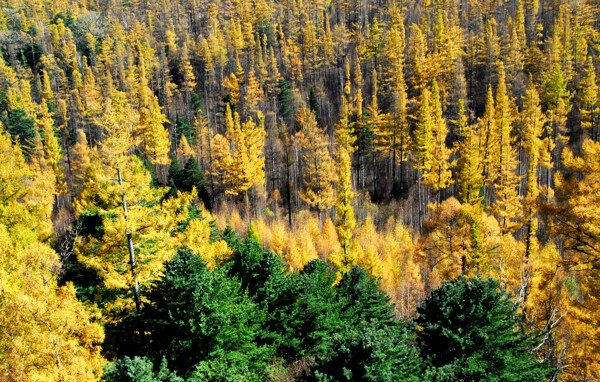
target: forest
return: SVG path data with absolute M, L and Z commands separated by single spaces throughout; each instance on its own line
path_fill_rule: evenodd
M 600 171 L 600 1 L 589 0 L 0 0 L 0 330 L 0 381 L 578 381 L 600 380 Z

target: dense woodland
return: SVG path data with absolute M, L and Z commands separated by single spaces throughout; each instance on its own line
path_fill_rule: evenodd
M 167 380 L 230 381 L 342 380 L 405 381 L 590 381 L 600 379 L 600 87 L 596 77 L 600 64 L 600 4 L 595 0 L 552 1 L 418 0 L 230 0 L 1 0 L 0 4 L 0 189 L 0 381 Z

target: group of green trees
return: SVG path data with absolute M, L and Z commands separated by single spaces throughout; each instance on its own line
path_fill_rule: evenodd
M 445 284 L 423 303 L 414 322 L 396 321 L 388 297 L 379 290 L 378 282 L 361 267 L 353 267 L 336 282 L 336 269 L 317 259 L 309 263 L 301 271 L 291 271 L 281 257 L 269 250 L 265 250 L 253 239 L 240 240 L 229 232 L 227 240 L 235 250 L 229 260 L 210 270 L 203 259 L 188 249 L 181 250 L 166 266 L 164 273 L 148 296 L 149 307 L 109 329 L 106 347 L 120 358 L 108 367 L 103 378 L 107 381 L 172 381 L 176 380 L 221 381 L 305 380 L 310 381 L 455 381 L 460 380 L 541 381 L 553 374 L 546 362 L 539 362 L 531 353 L 540 341 L 533 333 L 527 333 L 509 296 L 499 290 L 497 281 L 461 278 Z

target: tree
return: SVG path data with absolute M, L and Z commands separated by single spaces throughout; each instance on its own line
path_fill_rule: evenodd
M 471 242 L 469 239 L 469 227 L 465 222 L 461 214 L 462 207 L 458 200 L 452 197 L 443 201 L 440 205 L 436 207 L 434 216 L 423 224 L 422 236 L 419 238 L 420 246 L 426 257 L 421 260 L 428 265 L 431 271 L 436 270 L 443 280 L 454 278 L 460 274 L 466 274 L 469 263 L 471 250 Z
M 572 150 L 566 148 L 563 154 L 563 162 L 565 170 L 556 174 L 555 178 L 556 190 L 556 203 L 543 205 L 544 211 L 554 217 L 556 221 L 552 221 L 551 229 L 553 233 L 561 235 L 565 238 L 564 249 L 570 256 L 567 260 L 571 265 L 585 268 L 590 267 L 600 260 L 600 233 L 600 215 L 597 190 L 597 180 L 600 173 L 600 165 L 597 160 L 600 150 L 600 144 L 589 139 L 584 141 L 582 146 L 583 156 L 575 156 Z
M 303 108 L 298 111 L 297 116 L 297 120 L 301 128 L 294 138 L 300 147 L 302 157 L 304 190 L 300 193 L 300 197 L 308 204 L 316 209 L 320 220 L 322 212 L 332 207 L 334 203 L 334 193 L 333 184 L 336 179 L 335 168 L 334 163 L 329 152 L 328 143 L 325 138 L 323 131 L 318 128 L 314 116 L 310 110 Z
M 494 189 L 496 198 L 490 210 L 497 216 L 502 228 L 505 233 L 514 231 L 519 227 L 522 214 L 520 206 L 522 203 L 518 190 L 520 179 L 517 173 L 518 161 L 516 149 L 513 147 L 514 140 L 511 135 L 515 114 L 513 103 L 508 95 L 505 82 L 505 73 L 503 65 L 501 61 L 498 62 L 498 87 L 496 93 L 496 117 L 499 140 L 497 150 L 494 154 L 497 158 L 498 169 L 496 178 L 494 182 Z
M 379 290 L 378 280 L 368 276 L 366 269 L 359 267 L 353 267 L 343 275 L 336 290 L 342 303 L 341 309 L 343 322 L 346 328 L 334 341 L 330 354 L 318 360 L 311 368 L 319 378 L 327 377 L 339 380 L 348 379 L 364 381 L 374 381 L 382 378 L 407 381 L 422 381 L 421 364 L 414 347 L 409 345 L 410 329 L 409 325 L 404 326 L 392 320 L 392 307 L 388 303 L 388 297 Z
M 279 110 L 279 114 L 282 119 L 290 125 L 293 120 L 295 111 L 294 110 L 294 104 L 291 90 L 288 82 L 284 79 L 280 79 L 278 85 L 279 91 L 278 100 Z
M 588 55 L 584 75 L 581 81 L 579 94 L 581 103 L 580 110 L 582 118 L 581 125 L 582 129 L 587 132 L 587 136 L 597 141 L 598 137 L 598 134 L 596 130 L 598 129 L 598 121 L 597 121 L 600 110 L 598 103 L 598 87 L 596 80 L 595 68 L 593 64 L 593 59 L 591 55 Z
M 123 94 L 116 93 L 112 101 L 108 101 L 105 106 L 106 111 L 101 122 L 105 132 L 104 140 L 97 150 L 93 153 L 90 165 L 87 169 L 82 191 L 75 203 L 76 216 L 89 215 L 99 215 L 102 220 L 101 238 L 90 235 L 81 238 L 77 246 L 78 260 L 97 271 L 106 288 L 119 291 L 132 290 L 137 312 L 141 310 L 142 304 L 139 286 L 156 277 L 156 273 L 173 254 L 174 238 L 170 235 L 175 223 L 175 212 L 179 200 L 161 204 L 160 202 L 166 190 L 151 188 L 151 177 L 141 161 L 137 157 L 130 154 L 132 149 L 131 140 L 135 122 L 128 104 L 124 102 Z M 123 304 L 123 299 L 116 299 L 113 307 Z
M 259 110 L 258 107 L 264 96 L 264 93 L 256 77 L 254 69 L 251 69 L 248 74 L 247 79 L 248 84 L 246 89 L 245 100 L 246 112 L 255 112 Z
M 348 102 L 346 96 L 342 96 L 342 104 L 338 122 L 335 125 L 335 135 L 336 143 L 345 149 L 349 153 L 353 153 L 356 149 L 355 144 L 356 140 L 356 136 L 354 134 L 354 130 L 350 121 L 350 114 Z
M 499 284 L 495 279 L 468 279 L 461 276 L 459 279 L 443 283 L 441 287 L 433 291 L 431 295 L 417 310 L 419 316 L 416 321 L 419 328 L 417 332 L 417 342 L 421 350 L 421 355 L 437 368 L 450 367 L 455 375 L 454 380 L 462 380 L 543 381 L 548 372 L 545 363 L 539 363 L 530 353 L 536 342 L 534 334 L 527 334 L 523 328 L 519 326 L 519 316 L 508 295 L 498 290 Z
M 369 131 L 365 130 L 365 137 L 368 137 L 368 141 L 366 153 L 371 156 L 373 168 L 373 180 L 372 178 L 373 186 L 372 191 L 374 196 L 376 192 L 377 173 L 376 168 L 376 156 L 374 150 L 378 139 L 384 142 L 389 138 L 387 129 L 384 126 L 388 119 L 388 115 L 382 113 L 378 104 L 378 93 L 379 91 L 377 77 L 377 72 L 373 69 L 372 76 L 372 93 L 371 102 L 367 108 L 367 115 L 366 124 L 369 128 Z
M 164 124 L 168 122 L 166 116 L 162 113 L 161 108 L 158 103 L 158 98 L 155 96 L 151 98 L 149 109 L 143 108 L 140 113 L 140 129 L 142 129 L 144 154 L 149 158 L 152 164 L 166 166 L 169 160 L 168 155 L 170 147 L 169 134 Z
M 55 271 L 59 266 L 59 260 L 57 255 L 48 244 L 35 240 L 36 232 L 19 223 L 18 231 L 10 234 L 5 224 L 0 224 L 0 239 L 3 250 L 0 260 L 0 324 L 3 329 L 0 335 L 0 350 L 3 360 L 0 370 L 5 376 L 20 380 L 57 380 L 70 381 L 93 380 L 105 361 L 100 353 L 100 345 L 104 339 L 104 332 L 100 325 L 92 322 L 90 315 L 75 295 L 75 289 L 71 283 L 61 287 L 57 285 L 57 275 Z
M 227 95 L 229 96 L 228 101 L 231 105 L 237 105 L 240 99 L 240 87 L 238 79 L 235 74 L 235 73 L 231 72 L 228 78 L 227 76 L 221 85 L 227 90 Z
M 381 326 L 376 322 L 362 322 L 347 334 L 336 338 L 333 344 L 333 352 L 327 357 L 319 359 L 311 368 L 317 380 L 345 380 L 368 381 L 395 380 L 399 381 L 414 382 L 427 380 L 423 374 L 423 364 L 419 358 L 415 349 L 410 343 L 411 333 L 408 327 L 400 325 L 388 326 Z
M 149 296 L 152 306 L 145 314 L 145 318 L 150 324 L 152 329 L 147 344 L 153 355 L 157 356 L 168 350 L 168 362 L 174 370 L 179 370 L 183 375 L 192 376 L 205 380 L 219 380 L 218 375 L 234 375 L 234 371 L 240 371 L 247 377 L 253 375 L 265 377 L 268 348 L 257 346 L 256 341 L 259 326 L 264 319 L 262 313 L 258 308 L 241 289 L 241 282 L 234 278 L 227 277 L 225 268 L 218 268 L 210 271 L 201 257 L 189 250 L 181 250 L 166 266 L 163 276 Z
M 102 380 L 105 382 L 118 382 L 126 380 L 134 382 L 160 382 L 164 381 L 177 382 L 184 382 L 183 378 L 177 376 L 177 372 L 171 372 L 168 367 L 166 359 L 164 358 L 157 373 L 154 372 L 154 363 L 146 357 L 140 357 L 136 356 L 132 358 L 126 356 L 122 359 L 120 359 L 106 367 Z
M 438 193 L 437 204 L 441 203 L 441 190 L 446 188 L 454 183 L 451 169 L 454 165 L 454 161 L 450 159 L 454 150 L 447 147 L 446 142 L 448 131 L 446 120 L 442 117 L 442 107 L 440 97 L 439 89 L 436 81 L 434 80 L 432 85 L 431 110 L 433 114 L 432 131 L 433 138 L 430 165 L 430 170 L 424 177 L 424 184 L 434 191 Z
M 570 290 L 578 292 L 573 300 L 573 308 L 568 320 L 572 328 L 573 346 L 568 355 L 569 362 L 578 365 L 578 371 L 568 372 L 576 378 L 596 377 L 600 374 L 597 367 L 600 345 L 597 334 L 598 320 L 596 312 L 598 304 L 597 297 L 600 289 L 598 285 L 599 275 L 597 265 L 600 260 L 600 219 L 598 187 L 598 177 L 600 173 L 600 164 L 597 159 L 600 154 L 600 143 L 587 138 L 582 145 L 583 156 L 575 156 L 571 150 L 566 147 L 563 153 L 563 162 L 565 169 L 555 175 L 556 199 L 555 203 L 542 205 L 542 211 L 549 217 L 550 231 L 553 235 L 558 235 L 564 240 L 563 245 L 564 255 L 560 262 L 570 274 Z
M 405 182 L 403 170 L 403 165 L 407 160 L 410 149 L 410 130 L 407 118 L 407 102 L 406 83 L 404 75 L 404 53 L 406 42 L 405 43 L 404 14 L 395 3 L 390 12 L 392 19 L 390 22 L 390 29 L 386 41 L 385 56 L 389 62 L 387 74 L 387 80 L 392 99 L 392 111 L 390 112 L 388 121 L 384 125 L 387 129 L 387 141 L 383 144 L 392 154 L 393 167 L 392 174 L 394 178 L 397 176 L 396 166 L 398 163 L 400 168 L 399 181 L 400 187 L 403 188 Z
M 298 357 L 315 356 L 324 356 L 328 354 L 337 334 L 343 329 L 343 322 L 340 316 L 340 301 L 333 286 L 336 276 L 336 271 L 321 260 L 312 260 L 305 265 L 302 271 L 295 280 L 297 289 L 295 301 L 290 308 L 284 324 L 285 332 L 292 334 L 288 336 L 288 341 L 283 348 L 288 359 L 294 359 Z
M 182 177 L 183 181 L 181 187 L 179 187 L 182 191 L 191 192 L 194 187 L 198 193 L 199 198 L 201 199 L 205 207 L 210 210 L 211 208 L 211 200 L 206 186 L 203 172 L 201 171 L 195 158 L 192 155 L 187 161 L 183 169 Z
M 226 194 L 237 196 L 241 193 L 245 194 L 247 208 L 249 211 L 249 204 L 247 192 L 253 185 L 264 185 L 265 181 L 264 167 L 265 159 L 263 154 L 264 140 L 266 135 L 264 127 L 264 116 L 259 111 L 259 126 L 250 118 L 241 125 L 238 113 L 231 114 L 231 109 L 228 104 L 226 108 L 226 137 L 218 135 L 213 138 L 213 147 L 215 154 L 215 171 L 224 181 Z
M 341 269 L 348 269 L 349 265 L 355 263 L 350 258 L 349 250 L 352 237 L 352 231 L 356 224 L 353 208 L 351 202 L 355 195 L 352 190 L 351 171 L 351 161 L 348 152 L 341 146 L 338 151 L 339 163 L 337 173 L 338 179 L 336 201 L 336 215 L 337 213 L 336 229 L 340 244 L 343 250 L 343 258 L 340 264 L 335 264 Z
M 34 145 L 35 135 L 35 122 L 33 118 L 29 118 L 23 109 L 17 108 L 19 109 L 10 110 L 8 114 L 8 130 L 13 138 L 18 140 L 24 153 L 26 158 L 29 158 Z
M 464 102 L 461 98 L 459 105 L 459 129 L 462 133 L 462 141 L 458 145 L 458 151 L 460 154 L 457 173 L 458 198 L 460 202 L 475 205 L 480 204 L 483 200 L 482 193 L 483 181 L 482 168 L 477 136 L 473 126 L 467 123 L 464 106 Z
M 47 232 L 45 214 L 47 207 L 36 198 L 34 187 L 34 173 L 24 159 L 18 144 L 13 144 L 7 134 L 1 133 L 0 138 L 0 189 L 2 193 L 0 204 L 0 288 L 0 351 L 2 357 L 0 372 L 3 378 L 19 380 L 53 380 L 74 381 L 95 379 L 105 361 L 100 353 L 100 345 L 104 339 L 103 328 L 92 321 L 90 315 L 75 295 L 75 289 L 71 282 L 59 287 L 57 271 L 60 266 L 58 255 L 50 246 L 51 233 Z
M 55 178 L 58 183 L 59 188 L 63 191 L 62 182 L 64 178 L 63 168 L 58 165 L 63 155 L 61 147 L 56 136 L 56 131 L 54 127 L 54 113 L 49 111 L 47 106 L 44 102 L 40 104 L 39 111 L 39 115 L 36 123 L 38 131 L 43 132 L 43 148 L 44 158 L 47 164 L 53 173 Z
M 432 169 L 433 143 L 433 134 L 434 124 L 430 102 L 430 98 L 431 94 L 427 88 L 422 91 L 417 113 L 417 123 L 414 132 L 413 140 L 415 155 L 415 160 L 414 167 L 417 169 L 419 214 L 419 228 L 422 224 L 422 208 L 423 201 L 421 185 Z
M 526 251 L 525 256 L 528 261 L 532 253 L 536 252 L 538 248 L 537 237 L 537 199 L 539 194 L 538 181 L 538 168 L 542 146 L 541 138 L 543 126 L 545 122 L 545 117 L 541 110 L 540 102 L 538 93 L 530 79 L 529 85 L 526 95 L 523 113 L 523 128 L 524 132 L 523 143 L 524 148 L 529 160 L 527 175 L 524 210 L 524 218 L 527 229 L 525 236 Z
M 497 132 L 496 123 L 495 108 L 492 88 L 490 84 L 487 92 L 484 115 L 482 117 L 479 121 L 481 127 L 480 131 L 481 153 L 483 165 L 483 173 L 486 189 L 492 186 L 498 172 L 498 151 L 499 138 Z
M 567 118 L 572 108 L 571 100 L 573 96 L 573 92 L 568 91 L 567 88 L 570 78 L 566 76 L 558 63 L 551 72 L 547 76 L 544 85 L 544 90 L 542 98 L 547 109 L 548 123 L 545 130 L 545 144 L 547 156 L 543 159 L 543 164 L 547 169 L 546 189 L 547 201 L 551 195 L 551 184 L 554 174 L 554 169 L 557 168 L 560 161 L 563 149 L 568 142 L 567 131 Z
M 313 113 L 318 126 L 322 125 L 322 120 L 321 116 L 319 103 L 316 95 L 314 87 L 311 87 L 309 95 L 309 105 L 310 109 Z

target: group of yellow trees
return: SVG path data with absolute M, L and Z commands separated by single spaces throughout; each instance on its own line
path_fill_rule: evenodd
M 359 264 L 381 280 L 400 317 L 410 318 L 432 288 L 461 274 L 495 278 L 512 293 L 529 328 L 543 333 L 535 356 L 552 360 L 564 380 L 583 381 L 600 377 L 599 316 L 595 309 L 599 291 L 600 193 L 600 106 L 598 96 L 598 3 L 520 0 L 495 3 L 473 0 L 382 1 L 375 4 L 346 0 L 320 1 L 99 1 L 1 0 L 0 5 L 0 151 L 0 238 L 3 250 L 0 259 L 0 380 L 86 380 L 101 372 L 103 331 L 98 323 L 114 322 L 145 305 L 144 293 L 161 274 L 162 265 L 180 248 L 189 247 L 214 265 L 231 253 L 224 241 L 211 241 L 211 215 L 199 205 L 198 191 L 167 193 L 176 184 L 172 163 L 195 161 L 203 172 L 220 229 L 228 225 L 252 236 L 300 270 L 312 258 L 326 259 L 341 272 Z M 70 254 L 98 276 L 99 284 L 84 304 L 77 299 L 75 288 L 62 277 Z

